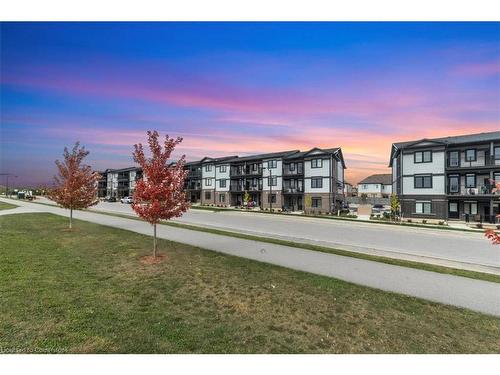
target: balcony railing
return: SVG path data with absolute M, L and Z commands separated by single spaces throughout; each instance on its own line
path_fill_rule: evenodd
M 260 184 L 258 185 L 247 185 L 247 190 L 250 191 L 261 191 L 263 186 L 264 185 Z
M 464 185 L 456 186 L 449 186 L 448 190 L 448 194 L 451 195 L 473 196 L 496 195 L 500 195 L 500 191 L 498 191 L 494 185 L 486 185 L 478 185 L 475 187 L 468 187 Z
M 303 193 L 304 191 L 303 187 L 284 187 L 283 189 L 284 193 L 292 194 L 297 193 Z
M 303 167 L 302 165 L 298 165 L 292 170 L 291 168 L 290 170 L 288 165 L 285 165 L 283 169 L 283 174 L 284 176 L 288 176 L 303 175 Z
M 453 159 L 447 158 L 447 167 L 452 168 L 462 168 L 481 167 L 500 166 L 500 159 L 494 157 L 496 156 L 487 156 L 485 157 L 479 157 L 474 161 L 469 161 L 461 159 Z

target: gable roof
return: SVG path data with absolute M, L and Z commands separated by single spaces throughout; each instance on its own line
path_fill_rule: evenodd
M 389 166 L 392 167 L 392 162 L 394 158 L 401 149 L 406 148 L 410 148 L 418 145 L 425 142 L 434 143 L 437 145 L 457 145 L 471 143 L 476 143 L 494 141 L 500 141 L 500 130 L 495 132 L 486 132 L 473 134 L 435 138 L 430 139 L 426 138 L 414 141 L 398 142 L 392 144 L 390 160 Z
M 375 174 L 365 178 L 365 179 L 359 182 L 358 185 L 361 184 L 376 184 L 391 185 L 392 183 L 392 175 L 390 174 Z
M 207 163 L 209 162 L 216 163 L 224 161 L 228 161 L 232 159 L 236 159 L 239 157 L 236 155 L 232 156 L 230 156 L 214 158 L 210 157 L 205 157 L 198 162 L 199 163 Z
M 233 160 L 229 160 L 232 162 L 256 160 L 268 159 L 273 158 L 284 158 L 290 155 L 294 154 L 299 153 L 299 150 L 291 150 L 287 151 L 284 151 L 271 153 L 261 154 L 251 155 L 242 157 L 238 157 Z

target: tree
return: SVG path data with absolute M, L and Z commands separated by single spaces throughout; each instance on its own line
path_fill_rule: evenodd
M 185 168 L 185 154 L 175 163 L 167 164 L 171 154 L 177 145 L 183 141 L 181 137 L 174 139 L 166 135 L 163 148 L 158 141 L 159 135 L 157 131 L 147 131 L 151 159 L 145 157 L 142 143 L 134 144 L 133 160 L 141 166 L 143 173 L 143 178 L 137 181 L 134 194 L 134 200 L 132 207 L 138 216 L 150 223 L 153 227 L 154 240 L 153 245 L 153 259 L 157 254 L 157 244 L 156 227 L 160 220 L 168 220 L 182 215 L 190 207 L 184 189 L 184 182 L 188 172 Z
M 393 193 L 392 193 L 390 198 L 391 214 L 391 215 L 394 221 L 396 217 L 399 213 L 400 209 L 400 202 L 397 195 Z
M 72 229 L 72 224 L 73 210 L 87 208 L 98 203 L 97 194 L 97 182 L 99 178 L 99 173 L 92 171 L 90 166 L 83 164 L 83 160 L 88 156 L 89 152 L 77 142 L 70 153 L 65 146 L 63 155 L 64 159 L 63 162 L 56 160 L 55 163 L 58 169 L 58 175 L 54 177 L 54 187 L 48 190 L 48 197 L 54 201 L 59 205 L 70 210 L 69 228 Z
M 496 233 L 494 230 L 490 229 L 485 232 L 485 236 L 489 239 L 490 239 L 493 245 L 500 245 L 500 234 Z

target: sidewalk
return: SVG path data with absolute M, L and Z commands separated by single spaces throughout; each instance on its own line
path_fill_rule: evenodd
M 432 301 L 466 308 L 484 313 L 500 316 L 500 284 L 496 283 L 408 268 L 354 258 L 243 239 L 160 225 L 158 229 L 158 237 L 165 239 L 227 254 L 269 263 L 297 270 L 335 278 L 354 283 L 387 291 L 399 293 Z M 74 211 L 74 218 L 147 235 L 153 234 L 150 224 L 136 220 L 82 211 Z M 52 207 L 20 201 L 16 201 L 17 205 L 40 212 L 47 212 L 68 217 L 68 211 L 57 207 Z

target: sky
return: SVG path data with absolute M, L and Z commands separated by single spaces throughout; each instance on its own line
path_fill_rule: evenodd
M 14 173 L 16 184 L 33 185 L 49 183 L 56 172 L 54 161 L 61 158 L 64 147 L 79 141 L 91 152 L 86 162 L 98 170 L 132 166 L 133 144 L 146 141 L 146 131 L 156 129 L 162 134 L 184 137 L 173 157 L 185 154 L 188 161 L 208 156 L 243 155 L 297 149 L 341 147 L 347 167 L 346 180 L 354 184 L 373 173 L 390 173 L 388 162 L 391 144 L 400 141 L 500 130 L 500 23 L 305 23 L 0 23 L 0 132 L 1 150 L 0 173 Z

